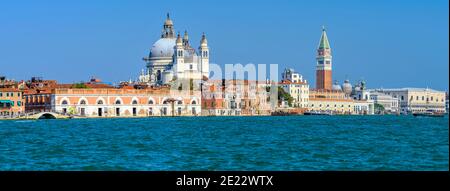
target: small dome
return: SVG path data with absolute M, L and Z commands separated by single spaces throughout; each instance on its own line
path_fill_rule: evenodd
M 340 85 L 338 84 L 333 84 L 332 89 L 332 90 L 341 91 L 342 91 L 342 89 Z
M 161 38 L 153 44 L 149 57 L 172 57 L 174 54 L 174 47 L 176 43 L 176 39 L 174 38 Z

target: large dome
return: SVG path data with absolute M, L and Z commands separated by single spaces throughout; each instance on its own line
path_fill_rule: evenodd
M 172 57 L 174 54 L 174 47 L 176 43 L 176 39 L 174 38 L 161 38 L 153 44 L 149 57 Z

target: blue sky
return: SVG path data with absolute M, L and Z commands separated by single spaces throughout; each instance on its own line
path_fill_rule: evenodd
M 133 1 L 107 0 L 49 1 L 1 0 L 0 5 L 0 74 L 16 79 L 28 79 L 32 76 L 41 76 L 47 79 L 56 79 L 62 82 L 75 82 L 85 80 L 94 75 L 108 82 L 113 82 L 135 78 L 145 65 L 141 58 L 147 55 L 153 42 L 158 39 L 166 13 L 170 12 L 177 31 L 188 30 L 193 44 L 197 47 L 202 32 L 206 32 L 211 50 L 211 62 L 219 64 L 279 64 L 281 70 L 285 67 L 293 68 L 314 85 L 315 56 L 322 25 L 326 25 L 333 53 L 333 78 L 341 82 L 348 77 L 353 84 L 363 78 L 369 87 L 428 87 L 448 91 L 449 73 L 449 13 L 447 0 L 420 1 L 408 0 L 390 1 L 386 0 L 368 1 L 353 0 L 289 1 L 243 1 L 231 0 L 218 2 L 210 1 L 151 1 L 137 0 Z

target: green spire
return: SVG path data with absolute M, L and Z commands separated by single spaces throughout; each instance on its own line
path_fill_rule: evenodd
M 330 47 L 326 32 L 324 25 L 322 28 L 322 34 L 319 45 L 319 49 L 330 49 Z

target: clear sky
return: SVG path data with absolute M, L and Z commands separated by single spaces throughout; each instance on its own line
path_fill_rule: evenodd
M 219 64 L 280 64 L 280 73 L 284 67 L 293 68 L 304 76 L 314 87 L 315 62 L 316 50 L 321 33 L 321 25 L 326 26 L 333 54 L 333 78 L 342 82 L 347 76 L 353 84 L 363 78 L 371 88 L 388 87 L 428 87 L 441 90 L 448 90 L 449 83 L 449 17 L 448 0 L 369 0 L 365 1 L 355 0 L 287 1 L 246 1 L 230 0 L 218 2 L 212 1 L 193 1 L 104 0 L 50 1 L 1 0 L 0 5 L 0 74 L 18 80 L 38 76 L 63 82 L 87 81 L 92 74 L 105 81 L 114 82 L 137 77 L 140 71 L 145 65 L 141 58 L 147 55 L 153 43 L 159 38 L 166 12 L 170 12 L 177 31 L 188 30 L 192 44 L 198 46 L 202 32 L 206 32 L 211 50 L 211 62 Z

